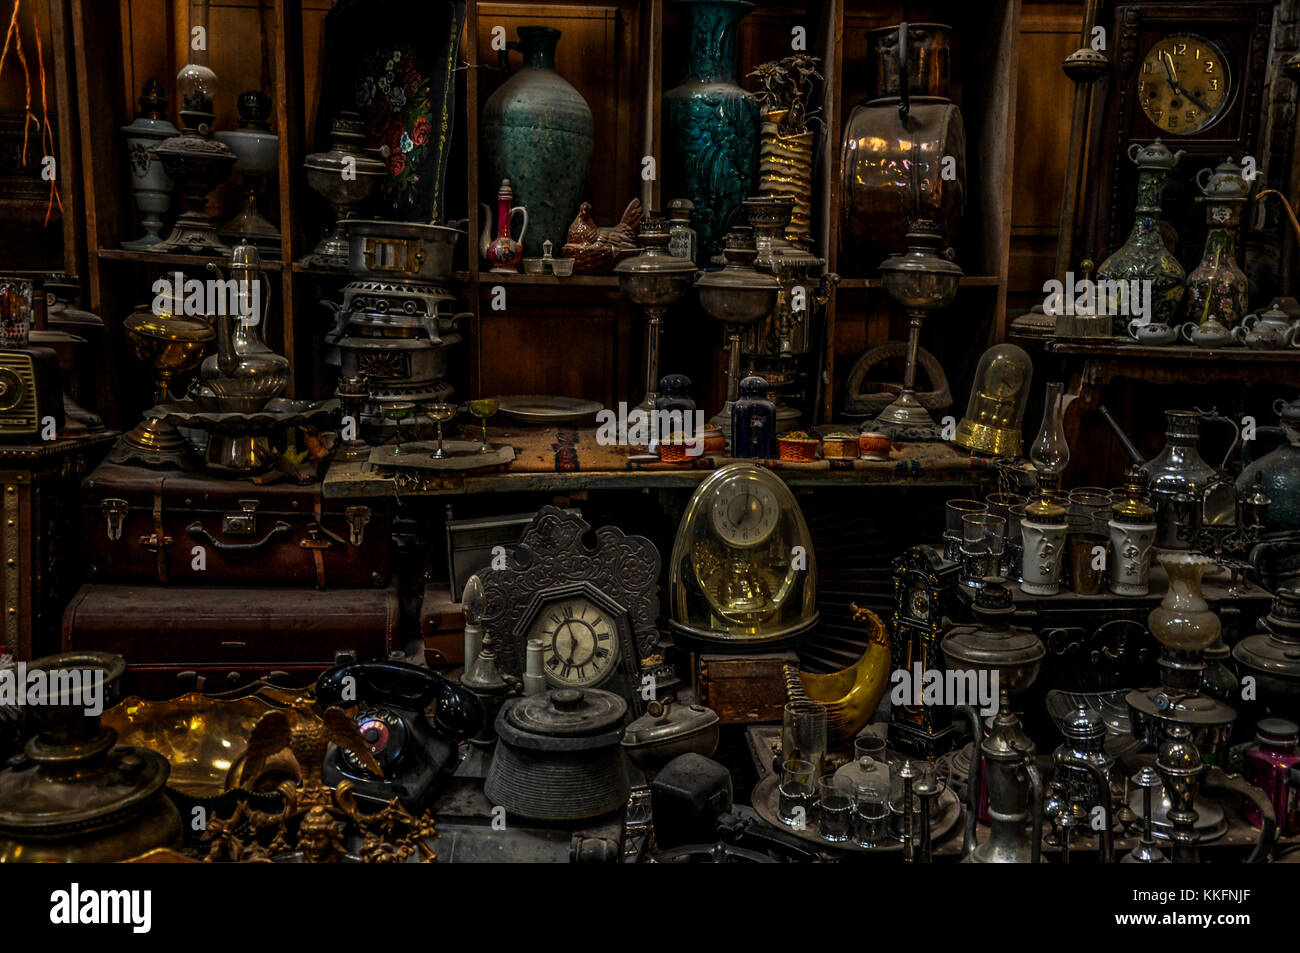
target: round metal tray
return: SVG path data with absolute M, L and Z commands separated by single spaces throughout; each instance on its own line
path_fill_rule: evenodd
M 498 413 L 527 424 L 550 425 L 576 421 L 591 417 L 604 408 L 600 402 L 573 398 L 542 395 L 503 395 L 498 398 Z
M 821 837 L 814 828 L 798 831 L 780 821 L 778 806 L 779 776 L 772 774 L 760 781 L 753 790 L 751 796 L 752 807 L 761 818 L 781 830 L 827 849 L 836 849 L 861 853 L 888 853 L 901 851 L 904 844 L 891 838 L 888 842 L 873 848 L 860 847 L 851 841 L 831 842 Z M 951 788 L 947 788 L 938 796 L 937 815 L 931 825 L 931 843 L 936 844 L 951 833 L 961 818 L 962 810 L 960 800 Z

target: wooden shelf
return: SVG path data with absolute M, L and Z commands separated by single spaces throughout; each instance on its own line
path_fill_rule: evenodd
M 1148 346 L 1137 344 L 1048 341 L 1044 347 L 1048 354 L 1096 359 L 1125 359 L 1147 363 L 1154 361 L 1175 363 L 1228 361 L 1238 364 L 1300 365 L 1300 350 L 1291 348 L 1271 350 L 1249 349 L 1243 347 L 1203 348 L 1192 346 Z
M 959 288 L 1001 288 L 1004 282 L 1000 276 L 972 275 L 963 275 L 959 280 L 958 284 Z M 847 290 L 852 291 L 874 289 L 882 289 L 883 285 L 881 278 L 845 278 L 838 283 L 837 290 Z
M 496 285 L 518 285 L 540 287 L 569 288 L 597 288 L 618 290 L 619 285 L 618 277 L 612 275 L 576 275 L 565 277 L 544 274 L 536 275 L 517 273 L 513 274 L 495 273 L 486 271 L 480 273 L 478 282 L 480 289 Z
M 181 265 L 198 266 L 211 262 L 225 267 L 230 262 L 229 255 L 198 255 L 179 253 L 161 253 L 113 248 L 101 248 L 96 251 L 100 260 L 114 262 L 160 265 Z M 269 272 L 278 272 L 282 270 L 282 261 L 262 257 L 261 266 Z

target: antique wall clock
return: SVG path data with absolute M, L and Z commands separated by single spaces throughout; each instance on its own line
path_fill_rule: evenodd
M 894 577 L 895 606 L 892 618 L 892 670 L 911 673 L 918 664 L 923 674 L 930 670 L 942 671 L 945 665 L 938 645 L 945 626 L 945 617 L 951 615 L 959 566 L 955 562 L 945 559 L 941 548 L 925 545 L 911 548 L 896 562 Z M 948 707 L 923 705 L 918 702 L 910 705 L 891 705 L 888 738 L 891 748 L 930 758 L 945 753 L 952 745 L 951 711 Z
M 702 482 L 688 504 L 676 536 L 670 565 L 669 584 L 671 623 L 677 640 L 687 648 L 723 646 L 772 649 L 786 644 L 815 625 L 818 617 L 815 600 L 816 564 L 809 530 L 791 491 L 774 472 L 753 464 L 732 464 L 721 468 Z
M 1260 135 L 1263 94 L 1274 6 L 1273 0 L 1244 0 L 1228 3 L 1199 0 L 1154 0 L 1117 2 L 1104 5 L 1097 22 L 1107 30 L 1111 74 L 1098 89 L 1106 105 L 1096 110 L 1089 164 L 1088 213 L 1083 218 L 1083 235 L 1074 258 L 1101 261 L 1123 243 L 1132 224 L 1137 178 L 1125 154 L 1131 142 L 1149 143 L 1160 136 L 1171 149 L 1186 152 L 1165 186 L 1163 219 L 1176 235 L 1176 255 L 1189 271 L 1199 260 L 1205 237 L 1205 213 L 1192 178 L 1203 168 L 1214 166 L 1229 156 L 1239 160 L 1253 154 L 1262 163 Z
M 529 639 L 542 642 L 543 673 L 549 688 L 601 688 L 627 699 L 634 719 L 645 710 L 641 694 L 642 663 L 657 665 L 660 557 L 653 543 L 644 537 L 626 535 L 616 527 L 602 527 L 594 532 L 594 542 L 587 542 L 591 527 L 579 516 L 549 505 L 540 509 L 515 548 L 505 553 L 505 565 L 479 572 L 485 596 L 481 624 L 494 641 L 498 665 L 503 673 L 522 678 Z

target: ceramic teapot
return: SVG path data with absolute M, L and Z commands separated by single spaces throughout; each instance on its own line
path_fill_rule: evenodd
M 1164 323 L 1152 321 L 1140 324 L 1136 320 L 1129 323 L 1129 335 L 1143 345 L 1154 346 L 1162 346 L 1174 343 L 1179 337 L 1179 329 Z
M 1242 167 L 1229 157 L 1212 169 L 1208 167 L 1201 169 L 1195 178 L 1196 183 L 1205 196 L 1212 199 L 1243 199 L 1249 196 L 1251 185 L 1244 177 Z
M 1199 347 L 1210 348 L 1225 346 L 1233 342 L 1234 338 L 1233 332 L 1221 323 L 1215 315 L 1211 314 L 1206 320 L 1198 324 L 1194 322 L 1188 322 L 1181 326 L 1180 333 L 1183 339 Z
M 1289 316 L 1274 303 L 1270 308 L 1259 313 L 1246 315 L 1239 326 L 1233 330 L 1233 339 L 1249 348 L 1264 349 L 1273 349 L 1289 346 L 1300 346 L 1295 343 L 1295 328 L 1291 325 Z

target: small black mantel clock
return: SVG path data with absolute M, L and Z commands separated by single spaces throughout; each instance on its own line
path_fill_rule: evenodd
M 1104 89 L 1105 107 L 1095 111 L 1099 124 L 1094 130 L 1087 221 L 1096 229 L 1078 246 L 1083 256 L 1100 262 L 1123 243 L 1133 222 L 1136 181 L 1125 153 L 1132 141 L 1148 143 L 1158 137 L 1186 153 L 1165 185 L 1163 220 L 1177 232 L 1177 258 L 1190 270 L 1199 259 L 1205 236 L 1204 209 L 1191 199 L 1200 194 L 1192 181 L 1198 172 L 1229 157 L 1260 156 L 1261 108 L 1274 6 L 1273 0 L 1143 0 L 1136 2 L 1117 1 L 1104 5 L 1097 22 L 1108 31 L 1107 51 L 1112 67 Z

